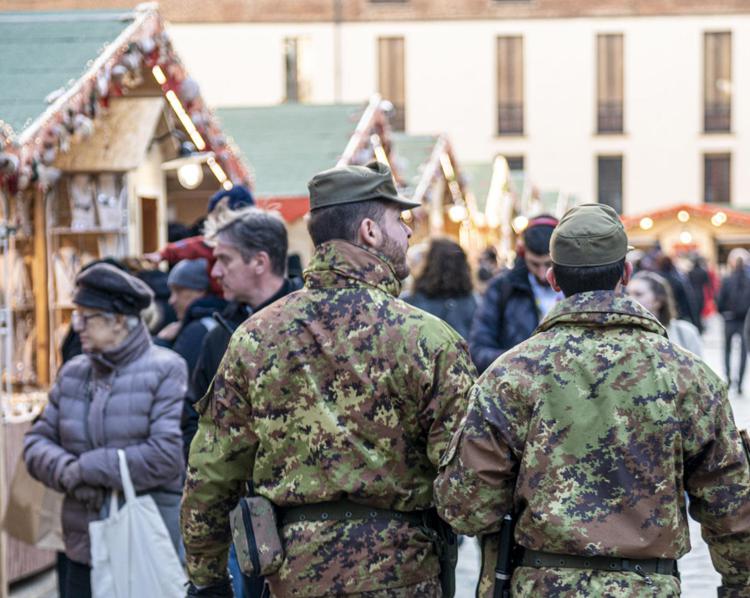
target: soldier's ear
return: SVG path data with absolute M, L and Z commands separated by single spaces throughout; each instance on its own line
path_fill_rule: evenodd
M 379 224 L 375 220 L 368 218 L 364 218 L 361 222 L 358 231 L 359 243 L 367 247 L 379 248 L 381 244 L 383 235 Z
M 623 275 L 621 279 L 621 283 L 624 288 L 630 281 L 632 277 L 633 271 L 633 265 L 631 262 L 625 261 Z
M 561 292 L 561 289 L 557 283 L 555 275 L 552 266 L 547 271 L 546 278 L 551 287 L 557 292 Z

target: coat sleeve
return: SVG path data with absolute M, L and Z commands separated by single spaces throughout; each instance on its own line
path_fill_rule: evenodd
M 197 585 L 208 585 L 226 576 L 228 550 L 231 539 L 228 515 L 243 494 L 245 483 L 251 478 L 258 441 L 251 424 L 252 412 L 250 399 L 252 381 L 247 374 L 247 352 L 257 350 L 249 334 L 240 328 L 233 337 L 207 394 L 197 405 L 200 418 L 197 432 L 190 449 L 189 462 L 181 512 L 181 527 L 185 548 L 189 577 Z
M 193 372 L 197 364 L 198 358 L 200 354 L 203 340 L 206 334 L 206 327 L 199 321 L 193 321 L 188 324 L 178 335 L 171 349 L 179 354 L 186 362 L 189 374 Z
M 466 410 L 470 388 L 476 377 L 476 370 L 470 358 L 466 344 L 454 331 L 444 326 L 449 333 L 449 340 L 437 354 L 433 367 L 433 377 L 429 394 L 429 400 L 421 415 L 424 427 L 429 429 L 427 450 L 428 458 L 437 467 L 441 457 L 447 448 L 451 438 Z M 425 364 L 425 369 L 429 369 L 429 364 Z
M 136 491 L 155 489 L 178 476 L 183 470 L 181 422 L 184 398 L 187 390 L 187 370 L 184 360 L 171 353 L 162 370 L 159 383 L 156 388 L 149 416 L 149 436 L 147 440 L 125 447 L 125 452 L 131 477 Z M 83 453 L 79 459 L 82 477 L 85 483 L 94 486 L 121 489 L 122 485 L 119 473 L 119 464 L 116 448 L 102 447 Z
M 60 480 L 63 470 L 76 460 L 76 456 L 61 447 L 59 433 L 59 412 L 60 382 L 65 374 L 65 367 L 60 373 L 58 380 L 49 393 L 48 402 L 42 414 L 26 434 L 24 441 L 24 460 L 30 475 L 47 486 L 60 492 L 64 492 Z
M 185 460 L 187 461 L 191 444 L 198 427 L 199 415 L 195 407 L 196 403 L 205 396 L 216 373 L 222 356 L 226 348 L 226 341 L 224 341 L 224 332 L 221 326 L 217 326 L 206 334 L 203 340 L 196 364 L 191 376 L 183 413 L 183 437 Z
M 509 385 L 502 380 L 503 373 L 494 370 L 482 376 L 472 388 L 467 412 L 441 461 L 439 473 L 434 485 L 435 499 L 439 515 L 459 533 L 471 535 L 490 533 L 498 530 L 505 514 L 511 511 L 513 494 L 528 423 L 529 414 L 524 401 L 517 399 Z
M 722 578 L 723 596 L 750 596 L 750 465 L 748 461 L 750 448 L 742 440 L 737 430 L 723 384 L 718 383 L 713 388 L 704 386 L 702 390 L 713 394 L 713 407 L 698 416 L 692 430 L 687 431 L 687 449 L 694 453 L 687 457 L 685 467 L 685 486 L 690 498 L 690 515 L 701 524 L 703 537 L 708 545 L 714 567 Z
M 501 341 L 498 333 L 501 327 L 503 314 L 505 306 L 501 305 L 502 299 L 502 279 L 497 279 L 488 287 L 475 312 L 472 323 L 469 338 L 469 345 L 472 358 L 479 372 L 483 372 L 506 350 L 501 347 Z

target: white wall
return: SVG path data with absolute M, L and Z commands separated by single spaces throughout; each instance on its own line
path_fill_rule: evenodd
M 377 37 L 389 35 L 405 36 L 407 128 L 411 134 L 448 133 L 460 161 L 491 161 L 496 153 L 525 156 L 526 170 L 539 188 L 564 190 L 585 201 L 596 201 L 596 155 L 623 153 L 624 212 L 632 214 L 682 202 L 701 203 L 703 192 L 703 152 L 732 152 L 732 198 L 735 205 L 750 206 L 750 169 L 741 168 L 750 154 L 750 117 L 750 15 L 727 16 L 578 19 L 507 21 L 466 21 L 349 23 L 342 26 L 342 102 L 361 102 L 377 89 Z M 334 102 L 334 26 L 329 24 L 235 24 L 231 25 L 174 25 L 170 29 L 179 52 L 213 106 L 272 104 L 284 100 L 283 38 L 305 35 L 315 64 L 312 103 Z M 711 135 L 702 134 L 703 32 L 731 29 L 733 36 L 733 134 Z M 595 134 L 596 35 L 600 33 L 624 33 L 625 93 L 625 134 L 603 136 Z M 525 136 L 516 138 L 496 137 L 496 37 L 500 35 L 524 35 L 525 80 Z

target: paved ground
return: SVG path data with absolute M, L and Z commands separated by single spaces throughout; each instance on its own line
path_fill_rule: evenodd
M 691 537 L 692 551 L 680 560 L 680 567 L 682 578 L 682 598 L 704 598 L 715 594 L 720 581 L 711 564 L 706 544 L 701 540 L 699 526 L 691 520 Z M 457 589 L 456 598 L 473 598 L 479 569 L 479 552 L 476 541 L 468 537 L 460 549 L 457 573 Z M 723 359 L 723 330 L 720 318 L 716 317 L 707 323 L 707 330 L 704 336 L 704 359 L 720 375 L 724 374 Z M 742 396 L 733 391 L 730 397 L 735 415 L 735 419 L 739 428 L 750 428 L 750 385 L 746 379 Z M 739 356 L 739 347 L 735 345 L 734 356 Z M 738 361 L 734 362 L 734 371 L 738 370 Z

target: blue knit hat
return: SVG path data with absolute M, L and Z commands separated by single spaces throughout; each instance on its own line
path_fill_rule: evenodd
M 250 190 L 243 186 L 235 185 L 230 190 L 221 189 L 210 198 L 208 205 L 208 213 L 211 213 L 222 199 L 228 198 L 227 205 L 229 209 L 234 210 L 255 205 L 255 200 Z
M 186 259 L 179 262 L 173 267 L 168 276 L 167 283 L 170 287 L 175 286 L 203 291 L 207 289 L 209 285 L 208 262 L 204 257 L 192 260 Z

